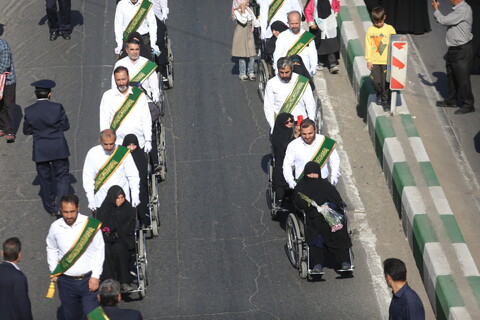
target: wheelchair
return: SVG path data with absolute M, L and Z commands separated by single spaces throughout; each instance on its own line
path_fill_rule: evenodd
M 148 205 L 147 205 L 149 213 L 150 223 L 149 227 L 144 228 L 144 231 L 147 231 L 151 233 L 151 236 L 156 237 L 159 235 L 160 219 L 160 203 L 158 189 L 158 180 L 157 175 L 152 172 L 152 167 L 150 163 L 148 166 Z
M 257 69 L 258 87 L 257 91 L 262 102 L 264 101 L 264 97 L 266 85 L 268 81 L 275 75 L 274 70 L 272 66 L 273 60 L 273 56 L 265 54 L 266 40 L 261 38 L 261 32 L 260 28 L 255 28 L 254 33 L 254 38 L 257 54 Z
M 310 251 L 309 246 L 305 239 L 305 227 L 307 222 L 306 213 L 303 211 L 296 210 L 288 215 L 286 223 L 286 245 L 285 247 L 288 258 L 293 267 L 298 270 L 300 278 L 312 280 L 315 277 L 322 277 L 325 272 L 317 272 L 312 269 L 310 263 Z M 349 255 L 351 267 L 347 270 L 337 269 L 336 270 L 341 276 L 345 277 L 352 276 L 354 269 L 355 271 L 354 258 L 352 248 L 349 248 Z M 350 229 L 348 229 L 348 220 L 345 208 L 343 208 L 343 212 L 345 221 L 344 227 L 346 227 L 349 237 L 351 237 L 352 233 Z
M 135 231 L 135 260 L 133 265 L 135 269 L 131 272 L 135 277 L 134 283 L 137 285 L 137 288 L 126 292 L 121 293 L 128 294 L 137 293 L 142 300 L 146 295 L 146 288 L 148 285 L 148 281 L 147 270 L 148 266 L 147 253 L 147 248 L 146 233 L 144 229 L 140 228 L 140 220 L 137 219 L 137 223 Z
M 172 42 L 169 36 L 168 35 L 168 30 L 165 30 L 164 39 L 167 50 L 168 64 L 165 66 L 166 70 L 166 76 L 165 78 L 160 75 L 161 79 L 167 89 L 172 89 L 174 85 L 174 59 L 172 47 Z
M 277 204 L 277 196 L 273 182 L 273 170 L 275 166 L 275 157 L 272 151 L 268 165 L 268 171 L 267 169 L 268 179 L 267 196 L 271 217 L 272 220 L 278 220 L 279 216 L 279 213 L 286 212 L 290 211 L 284 207 L 279 207 Z

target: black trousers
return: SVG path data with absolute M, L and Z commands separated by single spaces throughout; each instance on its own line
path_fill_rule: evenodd
M 71 33 L 71 0 L 46 0 L 46 10 L 50 29 L 50 33 L 51 32 Z M 57 1 L 58 3 L 59 14 L 57 17 Z
M 130 253 L 121 239 L 117 239 L 116 241 L 112 243 L 105 241 L 105 258 L 103 267 L 103 271 L 101 277 L 103 281 L 110 278 L 118 281 L 121 283 L 129 283 L 131 278 L 129 271 L 129 267 Z
M 15 110 L 16 102 L 15 104 L 16 92 L 16 84 L 12 84 L 10 85 L 5 85 L 4 90 L 3 97 L 0 101 L 0 129 L 4 131 L 7 134 L 14 134 L 15 132 L 14 128 L 15 120 Z
M 86 277 L 80 280 L 76 280 L 65 276 L 59 276 L 57 282 L 61 303 L 60 320 L 77 320 L 85 319 L 83 318 L 100 304 L 97 299 L 98 291 L 90 293 L 88 284 L 90 277 Z
M 462 103 L 462 107 L 473 109 L 474 107 L 474 97 L 472 91 L 470 79 L 470 74 L 473 62 L 473 42 L 471 41 L 464 45 L 456 47 L 449 47 L 446 56 L 446 69 L 448 81 L 448 97 L 446 101 L 452 104 L 456 104 L 457 97 Z
M 61 159 L 43 162 L 37 162 L 36 165 L 37 172 L 40 185 L 40 196 L 45 210 L 50 213 L 58 211 L 60 204 L 60 199 L 63 195 L 68 193 L 70 183 L 69 176 L 69 161 L 67 157 L 66 159 Z
M 156 17 L 157 27 L 157 43 L 156 43 L 160 50 L 160 55 L 156 58 L 156 62 L 158 65 L 157 71 L 161 72 L 162 76 L 166 76 L 166 70 L 165 65 L 169 64 L 168 63 L 168 58 L 166 45 L 165 38 L 165 33 L 167 30 L 167 28 L 164 22 L 160 20 Z
M 390 93 L 389 84 L 386 79 L 387 65 L 382 65 L 374 64 L 370 74 L 370 78 L 372 82 L 372 85 L 376 93 L 378 99 L 380 99 L 385 102 L 390 100 Z

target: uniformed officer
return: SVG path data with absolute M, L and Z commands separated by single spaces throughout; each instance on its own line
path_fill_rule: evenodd
M 51 101 L 51 89 L 55 87 L 55 82 L 51 80 L 40 80 L 31 84 L 35 89 L 35 94 L 37 98 L 37 102 L 25 109 L 25 113 L 23 131 L 24 135 L 33 135 L 33 149 L 32 160 L 36 163 L 36 167 L 40 186 L 40 194 L 45 210 L 52 215 L 57 215 L 59 210 L 59 201 L 62 196 L 68 192 L 70 182 L 69 175 L 69 162 L 68 158 L 70 154 L 68 146 L 64 134 L 70 127 L 69 121 L 62 105 Z

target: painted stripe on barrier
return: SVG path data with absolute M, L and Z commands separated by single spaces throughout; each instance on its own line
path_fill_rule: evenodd
M 365 6 L 364 0 L 353 0 L 354 5 L 357 6 Z
M 450 274 L 451 270 L 447 260 L 438 242 L 432 242 L 430 243 L 426 243 L 424 249 L 421 259 L 423 258 L 424 268 L 423 265 L 421 269 L 416 256 L 414 252 L 414 256 L 417 261 L 417 266 L 419 266 L 420 274 L 422 275 L 426 291 L 434 311 L 436 310 L 437 306 L 436 298 L 436 294 L 435 290 L 437 282 L 437 276 L 446 275 Z
M 450 207 L 442 188 L 438 186 L 428 187 L 431 196 L 436 210 L 440 215 L 453 215 L 453 213 Z
M 416 215 L 425 215 L 426 211 L 423 200 L 419 191 L 417 187 L 413 186 L 408 186 L 403 189 L 402 200 L 402 204 L 403 208 L 402 212 L 404 212 L 406 216 L 402 216 L 402 222 L 403 228 L 409 242 L 410 248 L 413 248 L 413 226 Z
M 441 219 L 445 230 L 449 239 L 453 244 L 458 243 L 465 243 L 465 241 L 462 235 L 457 222 L 453 214 L 451 215 L 447 215 L 443 214 L 445 215 L 440 215 L 440 219 Z
M 428 186 L 439 186 L 438 178 L 437 177 L 430 161 L 425 161 L 427 162 L 419 162 L 419 165 L 424 179 Z
M 409 186 L 415 186 L 415 182 L 408 165 L 408 163 L 404 162 L 396 162 L 393 167 L 392 176 L 392 194 L 394 203 L 396 207 L 398 213 L 401 214 L 401 200 L 404 187 Z
M 448 320 L 471 320 L 471 318 L 469 314 L 465 308 L 463 307 L 454 307 L 450 308 L 450 312 L 449 315 Z
M 420 137 L 409 137 L 408 140 L 409 138 L 410 145 L 414 153 L 417 162 L 422 162 L 429 161 L 429 159 L 425 149 L 422 141 Z
M 337 22 L 339 30 L 342 30 L 343 24 L 348 21 L 350 21 L 352 20 L 348 8 L 345 6 L 341 6 L 337 18 Z
M 356 39 L 352 39 L 348 41 L 347 50 L 346 68 L 350 79 L 352 82 L 353 76 L 353 66 L 354 60 L 356 56 L 364 56 L 363 48 L 362 47 L 357 37 Z
M 362 23 L 365 34 L 368 30 L 373 24 L 371 21 L 363 21 Z
M 383 146 L 385 138 L 395 137 L 395 133 L 390 119 L 386 116 L 379 116 L 374 120 L 376 121 L 375 128 L 375 150 L 378 159 L 383 168 Z
M 384 140 L 383 150 L 384 158 L 384 162 L 392 173 L 394 163 L 399 162 L 406 162 L 405 154 L 401 145 L 397 137 L 389 137 Z
M 364 56 L 357 56 L 354 58 L 353 69 L 353 77 L 351 81 L 357 100 L 359 99 L 360 89 L 362 85 L 362 82 L 364 78 L 369 76 L 370 72 L 367 67 L 367 63 Z
M 419 135 L 412 118 L 410 114 L 401 114 L 400 116 L 402 124 L 408 137 L 419 137 Z
M 480 274 L 477 268 L 469 250 L 469 249 L 465 243 L 453 243 L 453 246 L 455 249 L 456 254 L 465 277 L 476 277 L 480 279 Z
M 447 319 L 450 312 L 450 308 L 455 307 L 459 307 L 464 306 L 464 302 L 459 293 L 455 281 L 451 275 L 439 275 L 436 280 L 436 311 L 437 319 L 444 320 L 442 319 Z
M 361 5 L 363 6 L 357 6 L 357 11 L 362 21 L 370 21 L 370 16 L 368 11 L 365 5 Z
M 468 278 L 467 276 L 467 281 L 469 284 L 472 290 L 474 296 L 476 300 L 478 305 L 480 306 L 480 277 L 478 276 L 469 276 Z

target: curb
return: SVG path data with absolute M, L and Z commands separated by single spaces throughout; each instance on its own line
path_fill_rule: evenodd
M 400 126 L 406 132 L 401 134 L 406 135 L 411 149 L 416 163 L 408 162 L 402 145 L 397 137 L 393 120 L 375 102 L 375 93 L 371 84 L 362 46 L 355 26 L 350 14 L 357 14 L 360 18 L 365 32 L 371 24 L 370 18 L 363 0 L 354 0 L 355 10 L 342 4 L 338 17 L 341 53 L 344 59 L 348 76 L 358 101 L 358 114 L 366 119 L 370 136 L 378 159 L 383 169 L 397 211 L 422 278 L 432 307 L 438 319 L 472 319 L 467 309 L 463 298 L 458 289 L 458 284 L 452 274 L 451 265 L 459 264 L 471 291 L 466 294 L 471 294 L 476 302 L 475 309 L 480 305 L 480 275 L 459 228 L 458 224 L 441 187 L 402 95 L 400 95 L 400 105 L 397 109 Z M 422 176 L 417 178 L 417 182 L 427 190 L 437 212 L 427 212 L 427 206 L 410 168 L 418 165 Z M 456 261 L 448 261 L 439 239 L 446 240 L 456 255 Z M 434 228 L 432 218 L 441 220 L 441 228 Z

